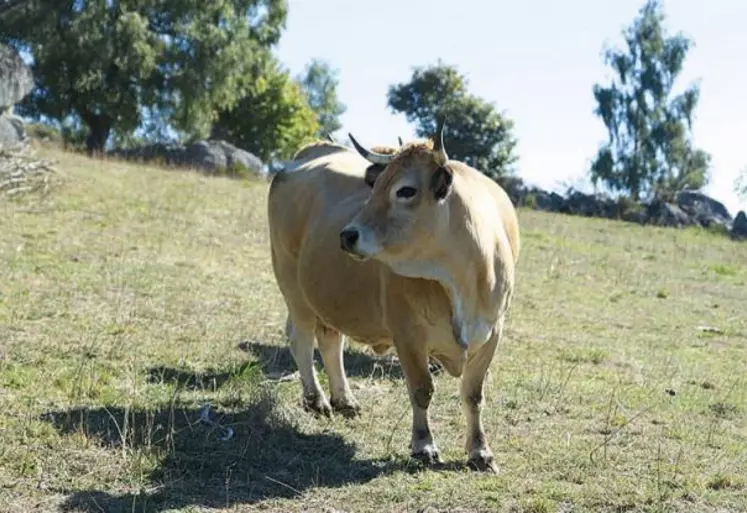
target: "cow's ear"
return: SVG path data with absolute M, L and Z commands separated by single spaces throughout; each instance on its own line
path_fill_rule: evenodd
M 445 166 L 439 166 L 434 172 L 431 178 L 430 185 L 431 190 L 437 200 L 443 200 L 448 194 L 450 192 L 453 180 L 453 174 L 452 170 Z
M 384 170 L 385 166 L 378 164 L 371 164 L 365 171 L 364 181 L 369 187 L 373 188 L 375 182 L 378 177 Z

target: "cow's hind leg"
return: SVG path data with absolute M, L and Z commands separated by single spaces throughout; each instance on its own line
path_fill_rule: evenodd
M 481 416 L 483 401 L 484 380 L 502 334 L 502 323 L 499 324 L 486 344 L 469 350 L 461 383 L 461 403 L 466 417 L 467 425 L 465 448 L 469 456 L 468 464 L 471 468 L 482 471 L 498 472 L 491 449 L 486 439 Z
M 357 416 L 360 408 L 350 389 L 348 381 L 345 374 L 343 358 L 343 338 L 340 332 L 317 322 L 315 332 L 316 337 L 322 357 L 325 370 L 329 379 L 331 405 L 334 410 L 339 412 L 344 416 L 350 418 Z
M 286 333 L 290 341 L 290 347 L 292 355 L 300 374 L 303 390 L 303 404 L 306 409 L 327 416 L 331 416 L 331 407 L 319 383 L 313 361 L 314 347 L 314 336 L 315 320 L 313 316 L 307 316 L 289 315 L 286 325 Z
M 440 462 L 440 455 L 430 430 L 428 415 L 428 410 L 434 391 L 434 385 L 429 369 L 427 356 L 422 345 L 417 345 L 413 347 L 400 345 L 397 349 L 398 356 L 407 382 L 413 414 L 411 441 L 411 456 L 425 463 L 431 464 Z

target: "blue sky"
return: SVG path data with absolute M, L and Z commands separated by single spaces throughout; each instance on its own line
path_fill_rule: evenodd
M 583 186 L 590 161 L 607 136 L 603 122 L 594 116 L 593 84 L 610 76 L 600 56 L 605 44 L 622 44 L 621 31 L 634 19 L 644 0 L 565 0 L 489 0 L 380 0 L 367 2 L 343 0 L 290 0 L 290 13 L 277 55 L 295 75 L 314 57 L 324 59 L 339 70 L 339 95 L 349 110 L 342 116 L 343 128 L 336 136 L 345 138 L 350 130 L 362 144 L 396 143 L 396 137 L 413 138 L 415 133 L 403 115 L 389 113 L 385 95 L 390 84 L 407 81 L 414 66 L 433 64 L 439 59 L 456 66 L 467 77 L 470 91 L 492 102 L 516 123 L 518 174 L 530 182 L 551 189 L 563 184 Z M 712 177 L 707 192 L 725 203 L 734 216 L 738 207 L 747 208 L 733 193 L 733 182 L 739 170 L 747 166 L 747 68 L 744 64 L 747 53 L 747 2 L 740 0 L 665 0 L 666 26 L 671 33 L 681 31 L 695 40 L 676 88 L 682 89 L 694 80 L 701 84 L 701 98 L 695 113 L 693 136 L 696 145 L 712 154 Z

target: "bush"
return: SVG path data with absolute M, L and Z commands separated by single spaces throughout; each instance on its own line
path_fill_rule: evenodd
M 61 144 L 63 140 L 62 136 L 59 130 L 52 126 L 41 123 L 29 123 L 25 125 L 26 134 L 32 139 L 47 142 Z

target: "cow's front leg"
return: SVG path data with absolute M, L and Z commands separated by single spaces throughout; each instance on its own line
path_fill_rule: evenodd
M 484 430 L 481 416 L 483 401 L 484 380 L 502 334 L 502 323 L 500 323 L 486 344 L 469 348 L 461 385 L 461 402 L 466 417 L 467 427 L 465 449 L 468 455 L 468 466 L 476 470 L 498 472 L 491 449 L 488 444 Z
M 421 345 L 413 347 L 400 343 L 397 347 L 398 356 L 406 379 L 411 403 L 413 416 L 411 440 L 411 456 L 425 463 L 431 464 L 440 462 L 439 452 L 431 434 L 428 417 L 428 410 L 434 391 L 433 381 L 429 371 L 427 355 Z

